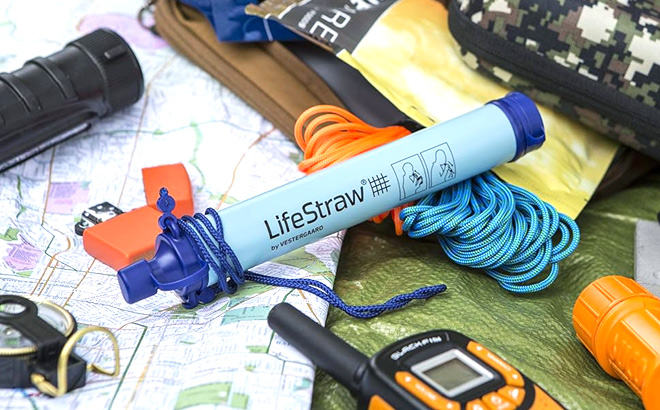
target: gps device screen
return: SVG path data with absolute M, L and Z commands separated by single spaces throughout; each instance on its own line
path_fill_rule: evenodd
M 475 379 L 479 378 L 482 375 L 456 357 L 446 362 L 428 370 L 422 373 L 448 391 L 455 389 L 455 388 Z
M 466 391 L 481 385 L 493 379 L 493 374 L 487 369 L 458 349 L 452 349 L 439 355 L 418 363 L 411 367 L 411 370 L 424 380 L 430 385 L 434 386 L 441 392 L 448 397 L 454 397 Z

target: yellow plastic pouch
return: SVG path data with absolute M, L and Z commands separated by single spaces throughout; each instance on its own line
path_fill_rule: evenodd
M 464 63 L 457 51 L 458 47 L 448 28 L 446 7 L 434 0 L 306 0 L 297 2 L 290 0 L 267 0 L 257 5 L 248 5 L 247 12 L 276 20 L 333 52 L 341 59 L 358 70 L 387 98 L 402 111 L 422 125 L 427 126 L 459 116 L 507 93 L 507 89 L 477 73 Z M 494 170 L 503 180 L 532 191 L 564 213 L 575 219 L 594 192 L 614 157 L 618 144 L 550 109 L 540 107 L 546 130 L 547 140 L 543 148 L 525 156 L 516 162 L 503 165 Z

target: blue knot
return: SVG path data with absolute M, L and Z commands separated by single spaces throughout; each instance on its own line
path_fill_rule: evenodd
M 168 190 L 164 187 L 162 187 L 159 192 L 160 196 L 157 202 L 157 208 L 163 213 L 158 221 L 159 227 L 165 232 L 170 231 L 174 237 L 179 237 L 181 233 L 179 229 L 176 216 L 171 213 L 175 209 L 176 203 L 173 197 L 169 195 Z

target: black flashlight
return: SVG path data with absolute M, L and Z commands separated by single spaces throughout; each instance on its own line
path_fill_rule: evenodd
M 116 33 L 107 29 L 99 29 L 65 45 L 64 49 L 44 58 L 40 57 L 30 60 L 20 69 L 11 73 L 0 73 L 0 172 L 51 147 L 55 144 L 88 129 L 98 119 L 109 115 L 138 101 L 143 94 L 144 84 L 141 68 L 129 45 Z

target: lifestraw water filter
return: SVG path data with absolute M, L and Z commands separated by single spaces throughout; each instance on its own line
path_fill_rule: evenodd
M 225 240 L 245 270 L 343 229 L 350 227 L 400 205 L 413 201 L 484 172 L 501 164 L 515 160 L 541 146 L 545 140 L 543 121 L 534 103 L 523 94 L 515 92 L 455 119 L 421 130 L 403 138 L 219 211 Z M 156 240 L 156 255 L 149 261 L 141 260 L 119 271 L 118 277 L 123 296 L 129 304 L 156 294 L 157 290 L 175 290 L 188 307 L 195 306 L 198 300 L 211 300 L 209 289 L 218 282 L 218 274 L 204 260 L 200 253 L 200 244 L 183 232 L 165 229 Z M 207 219 L 210 225 L 217 229 L 215 220 Z M 219 245 L 211 240 L 213 246 Z

